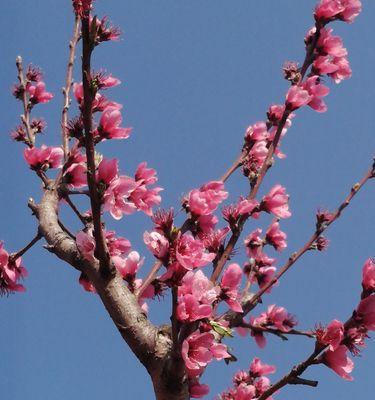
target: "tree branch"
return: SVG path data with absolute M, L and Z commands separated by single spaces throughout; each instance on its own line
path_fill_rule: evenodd
M 243 317 L 247 315 L 257 304 L 261 298 L 261 296 L 279 280 L 295 263 L 295 262 L 305 254 L 328 227 L 340 217 L 342 212 L 349 204 L 362 187 L 371 179 L 375 176 L 374 164 L 365 174 L 359 182 L 352 186 L 350 192 L 344 200 L 338 207 L 336 211 L 332 214 L 331 219 L 325 224 L 316 229 L 316 230 L 310 239 L 305 243 L 301 249 L 291 255 L 288 260 L 280 270 L 275 275 L 272 280 L 265 285 L 255 294 L 242 303 L 243 313 L 237 313 L 230 311 L 226 313 L 225 319 L 230 322 L 231 327 L 235 327 L 242 323 Z
M 10 255 L 10 261 L 13 262 L 15 261 L 24 254 L 30 249 L 43 237 L 40 233 L 39 230 L 38 232 L 34 238 L 23 248 L 21 249 L 17 252 Z
M 80 36 L 80 17 L 76 15 L 75 21 L 72 39 L 69 44 L 69 56 L 67 68 L 65 87 L 62 90 L 64 98 L 64 104 L 62 112 L 61 124 L 62 134 L 62 141 L 64 153 L 64 158 L 66 162 L 69 151 L 69 137 L 67 129 L 68 121 L 68 111 L 70 106 L 71 100 L 69 95 L 70 93 L 72 83 L 73 69 L 75 56 L 76 46 L 79 40 Z
M 20 89 L 22 93 L 21 101 L 23 105 L 24 113 L 21 117 L 22 122 L 26 130 L 27 137 L 29 142 L 27 143 L 29 147 L 33 147 L 35 142 L 35 138 L 30 125 L 30 115 L 29 102 L 26 90 L 26 83 L 23 70 L 23 61 L 21 56 L 16 57 L 16 63 L 18 74 L 18 79 L 20 83 Z
M 95 147 L 93 135 L 92 106 L 95 94 L 92 89 L 91 84 L 91 56 L 94 46 L 90 34 L 90 21 L 89 16 L 82 19 L 82 41 L 83 45 L 82 62 L 82 74 L 84 97 L 84 103 L 82 109 L 82 114 L 85 132 L 85 142 L 87 162 L 87 178 L 90 194 L 90 198 L 94 229 L 93 234 L 96 242 L 95 255 L 100 263 L 101 273 L 106 274 L 110 273 L 115 274 L 115 269 L 111 264 L 106 242 L 102 228 L 101 217 L 101 200 L 97 188 L 95 173 L 96 169 L 95 160 Z

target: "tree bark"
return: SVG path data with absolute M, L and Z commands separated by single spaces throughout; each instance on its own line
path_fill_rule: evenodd
M 170 327 L 156 327 L 150 322 L 140 308 L 135 295 L 124 284 L 121 276 L 117 273 L 105 277 L 101 274 L 98 260 L 90 261 L 83 259 L 76 245 L 75 240 L 68 235 L 60 226 L 58 216 L 58 209 L 59 197 L 57 188 L 50 188 L 45 191 L 39 206 L 30 199 L 29 206 L 39 221 L 39 230 L 47 242 L 48 249 L 76 269 L 86 274 L 92 282 L 108 313 L 122 336 L 136 356 L 145 367 L 152 378 L 155 394 L 157 400 L 186 400 L 190 398 L 184 364 L 182 358 L 172 359 L 172 342 L 170 332 Z

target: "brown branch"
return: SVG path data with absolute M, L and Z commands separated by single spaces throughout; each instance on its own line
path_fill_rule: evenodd
M 349 205 L 351 201 L 354 197 L 359 191 L 367 182 L 369 180 L 374 177 L 374 171 L 372 166 L 366 173 L 363 177 L 360 182 L 353 185 L 349 193 L 345 199 L 339 206 L 332 216 L 330 220 L 324 225 L 319 227 L 312 236 L 305 244 L 301 249 L 294 253 L 289 258 L 287 262 L 275 275 L 272 280 L 265 285 L 252 297 L 250 301 L 252 306 L 255 306 L 262 295 L 280 279 L 295 263 L 301 256 L 311 249 L 311 247 L 326 229 L 340 217 L 343 210 Z
M 84 226 L 86 226 L 88 221 L 87 220 L 79 211 L 68 195 L 67 194 L 64 198 L 67 203 L 71 208 L 76 215 L 80 220 Z
M 15 261 L 22 256 L 38 242 L 43 236 L 41 235 L 39 231 L 38 232 L 34 238 L 24 247 L 17 252 L 10 255 L 10 261 L 13 262 Z
M 19 89 L 21 90 L 22 96 L 21 100 L 23 105 L 24 113 L 21 117 L 22 122 L 25 128 L 28 140 L 27 144 L 31 147 L 33 147 L 35 142 L 35 137 L 33 132 L 30 126 L 30 113 L 29 102 L 27 93 L 26 88 L 26 82 L 23 70 L 23 61 L 21 56 L 16 57 L 16 63 L 18 74 L 18 79 L 20 83 Z
M 64 104 L 62 112 L 61 124 L 62 134 L 62 139 L 64 154 L 64 158 L 66 162 L 69 151 L 69 137 L 67 129 L 68 121 L 68 111 L 71 103 L 70 94 L 72 83 L 73 69 L 75 56 L 76 46 L 79 40 L 80 36 L 80 17 L 76 15 L 75 21 L 72 39 L 69 44 L 69 56 L 67 68 L 66 77 L 65 87 L 63 87 L 62 91 L 64 98 Z
M 109 314 L 125 340 L 135 354 L 151 373 L 160 362 L 172 346 L 169 337 L 158 334 L 158 329 L 150 323 L 142 311 L 135 297 L 125 285 L 119 273 L 109 277 L 103 278 L 98 260 L 90 261 L 83 259 L 73 239 L 60 227 L 57 214 L 59 202 L 59 197 L 56 190 L 46 190 L 40 204 L 36 205 L 33 200 L 29 200 L 29 206 L 38 219 L 41 233 L 47 242 L 50 251 L 58 257 L 80 271 L 85 273 L 93 283 L 99 295 Z
M 155 262 L 151 270 L 147 276 L 143 281 L 142 284 L 137 292 L 137 297 L 140 298 L 143 293 L 146 289 L 153 281 L 162 265 L 163 265 L 161 261 L 160 260 Z
M 91 80 L 91 57 L 94 45 L 90 36 L 90 21 L 88 17 L 82 19 L 82 74 L 84 97 L 82 111 L 82 115 L 85 133 L 85 143 L 87 162 L 87 178 L 90 194 L 90 199 L 94 228 L 93 232 L 96 244 L 95 253 L 95 257 L 99 260 L 102 274 L 115 273 L 115 268 L 111 264 L 106 242 L 102 228 L 101 217 L 101 200 L 97 188 L 95 173 L 96 169 L 95 160 L 95 147 L 93 133 L 92 106 L 95 94 L 92 89 Z
M 299 377 L 308 367 L 316 363 L 316 357 L 323 351 L 325 347 L 319 346 L 317 345 L 313 353 L 305 360 L 299 364 L 293 367 L 290 372 L 274 384 L 259 397 L 258 400 L 264 400 L 268 399 L 271 395 L 283 387 L 289 384 L 297 384 L 308 385 L 313 387 L 317 386 L 318 382 L 306 380 Z
M 252 200 L 255 198 L 267 172 L 272 165 L 272 158 L 279 143 L 281 138 L 281 135 L 291 111 L 286 107 L 279 123 L 273 140 L 268 149 L 268 152 L 255 183 L 252 187 L 247 199 Z M 214 266 L 214 270 L 211 276 L 211 281 L 216 282 L 221 274 L 224 267 L 230 256 L 234 250 L 236 244 L 240 236 L 247 218 L 240 218 L 237 229 L 233 232 L 223 253 L 219 259 L 216 262 Z M 308 68 L 314 60 L 313 56 L 316 45 L 320 35 L 320 27 L 316 24 L 316 31 L 310 45 L 306 49 L 306 54 L 303 66 L 301 70 L 299 82 L 302 81 Z
M 244 151 L 242 151 L 235 161 L 233 163 L 228 169 L 222 176 L 220 179 L 222 182 L 226 182 L 231 175 L 242 165 L 245 155 L 246 155 Z
M 255 326 L 249 323 L 243 321 L 237 326 L 240 327 L 247 328 L 254 332 L 256 332 L 269 333 L 277 336 L 284 340 L 288 340 L 287 335 L 305 336 L 311 338 L 315 338 L 315 335 L 311 332 L 313 331 L 304 331 L 293 329 L 288 330 L 290 331 L 283 331 L 279 329 L 263 326 Z
M 309 240 L 305 243 L 301 249 L 291 255 L 288 260 L 280 270 L 275 275 L 272 280 L 265 285 L 255 294 L 245 300 L 242 305 L 243 309 L 243 313 L 237 313 L 230 311 L 225 314 L 225 319 L 230 322 L 231 327 L 235 327 L 242 323 L 243 318 L 257 305 L 260 300 L 262 295 L 280 279 L 296 262 L 300 258 L 306 253 L 327 228 L 339 218 L 343 210 L 349 205 L 351 201 L 363 186 L 371 179 L 375 177 L 375 165 L 368 170 L 360 181 L 351 187 L 350 192 L 334 213 L 332 215 L 331 219 L 325 225 L 321 226 L 317 229 Z

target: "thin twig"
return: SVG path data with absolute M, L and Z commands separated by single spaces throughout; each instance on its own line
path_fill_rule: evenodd
M 286 263 L 275 275 L 272 280 L 263 286 L 251 299 L 248 306 L 246 306 L 246 312 L 249 306 L 250 308 L 249 312 L 257 303 L 261 296 L 281 278 L 295 263 L 302 255 L 309 251 L 311 247 L 315 242 L 328 227 L 340 217 L 343 210 L 349 205 L 351 201 L 359 191 L 367 182 L 369 180 L 374 177 L 374 171 L 372 166 L 366 173 L 363 177 L 360 182 L 353 185 L 349 193 L 345 199 L 339 206 L 333 214 L 328 222 L 324 225 L 319 227 L 301 249 L 291 255 Z
M 162 263 L 159 259 L 159 261 L 156 261 L 153 266 L 149 273 L 142 283 L 142 284 L 137 292 L 137 297 L 140 298 L 142 294 L 145 290 L 152 282 L 155 278 L 158 272 L 162 265 Z
M 65 200 L 80 220 L 85 227 L 87 223 L 87 222 L 86 218 L 81 214 L 75 205 L 71 200 L 67 194 L 64 198 Z
M 284 128 L 288 118 L 291 112 L 285 103 L 285 109 L 279 123 L 273 140 L 268 149 L 268 152 L 255 183 L 252 187 L 247 199 L 252 200 L 255 198 L 267 172 L 272 165 L 272 158 L 280 141 L 282 132 Z M 233 231 L 231 236 L 223 253 L 214 266 L 214 270 L 211 276 L 211 281 L 216 282 L 230 256 L 233 252 L 236 244 L 242 232 L 245 223 L 248 217 L 243 217 L 239 220 L 237 229 Z M 316 31 L 310 44 L 306 49 L 306 54 L 303 66 L 300 72 L 300 78 L 298 83 L 301 83 L 309 67 L 312 63 L 314 59 L 314 53 L 320 34 L 320 26 L 316 25 Z
M 21 117 L 22 122 L 25 128 L 28 140 L 27 144 L 31 147 L 33 147 L 35 142 L 35 138 L 32 130 L 30 126 L 30 115 L 29 102 L 27 93 L 26 88 L 26 82 L 23 70 L 23 61 L 21 56 L 16 57 L 16 64 L 18 72 L 18 79 L 20 83 L 19 89 L 21 90 L 24 113 Z
M 245 154 L 243 150 L 233 163 L 228 169 L 222 176 L 220 179 L 222 182 L 226 182 L 231 175 L 242 165 Z
M 38 232 L 34 238 L 23 248 L 21 249 L 17 252 L 10 255 L 10 261 L 13 262 L 14 262 L 24 254 L 36 244 L 42 237 L 41 233 L 38 230 Z
M 64 104 L 62 112 L 61 126 L 62 132 L 62 139 L 64 154 L 64 159 L 66 162 L 69 151 L 69 140 L 67 128 L 68 120 L 68 111 L 70 106 L 71 100 L 69 96 L 72 84 L 73 69 L 75 56 L 76 46 L 79 40 L 80 36 L 80 17 L 76 15 L 75 21 L 72 39 L 69 44 L 69 56 L 67 68 L 65 87 L 62 90 L 64 98 Z
M 172 290 L 172 312 L 171 319 L 172 331 L 173 351 L 173 355 L 178 358 L 180 353 L 179 350 L 179 339 L 178 341 L 179 329 L 180 325 L 177 318 L 178 293 L 178 287 L 173 285 Z

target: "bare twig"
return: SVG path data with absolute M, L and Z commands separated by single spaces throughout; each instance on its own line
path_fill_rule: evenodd
M 23 69 L 23 61 L 21 56 L 16 57 L 16 64 L 18 72 L 18 79 L 20 83 L 19 88 L 21 92 L 21 98 L 23 106 L 24 113 L 21 117 L 22 122 L 25 128 L 28 140 L 27 144 L 31 147 L 33 147 L 35 142 L 35 138 L 32 130 L 30 126 L 30 113 L 29 102 L 27 93 L 26 88 L 26 82 Z
M 76 46 L 79 40 L 80 36 L 80 17 L 76 15 L 74 26 L 73 35 L 71 40 L 69 44 L 69 56 L 67 68 L 65 87 L 64 86 L 62 90 L 64 98 L 64 104 L 62 112 L 61 126 L 62 132 L 62 139 L 64 154 L 64 158 L 66 162 L 69 150 L 69 141 L 67 129 L 68 119 L 68 111 L 70 106 L 71 100 L 69 95 L 70 93 L 72 83 L 73 69 L 75 56 Z
M 317 229 L 309 240 L 305 244 L 301 249 L 291 255 L 287 262 L 275 275 L 271 281 L 266 284 L 251 298 L 249 306 L 246 307 L 246 312 L 248 307 L 254 307 L 257 303 L 261 296 L 281 278 L 295 263 L 302 255 L 309 251 L 311 247 L 323 232 L 334 222 L 340 217 L 343 210 L 349 205 L 351 201 L 354 197 L 365 184 L 373 177 L 374 173 L 373 168 L 370 168 L 359 182 L 352 186 L 350 192 L 345 199 L 339 206 L 336 211 L 332 214 L 330 220 L 326 224 L 322 225 Z
M 68 195 L 67 194 L 64 198 L 73 211 L 75 213 L 82 223 L 82 224 L 86 226 L 87 222 L 87 220 L 79 211 Z
M 30 249 L 43 237 L 39 231 L 38 232 L 32 240 L 24 247 L 17 252 L 10 255 L 10 261 L 13 262 L 15 261 L 22 256 Z
M 152 282 L 155 278 L 158 272 L 162 265 L 162 262 L 160 261 L 156 261 L 153 266 L 146 278 L 143 280 L 142 284 L 137 292 L 138 299 L 139 298 L 140 298 L 142 294 L 145 290 Z
M 245 154 L 246 155 L 244 151 L 242 151 L 235 161 L 233 163 L 228 169 L 222 176 L 220 179 L 222 182 L 226 182 L 231 175 L 242 165 Z

